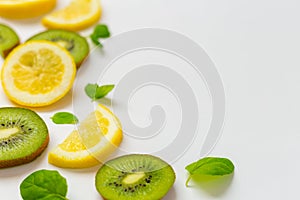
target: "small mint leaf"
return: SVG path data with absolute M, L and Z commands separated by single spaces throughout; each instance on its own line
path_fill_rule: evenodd
M 93 34 L 90 36 L 90 37 L 92 41 L 95 45 L 101 45 L 101 43 L 99 41 L 97 36 Z
M 108 93 L 112 91 L 114 87 L 114 85 L 104 85 L 97 88 L 97 89 L 95 98 L 98 99 L 105 97 Z
M 230 160 L 226 158 L 206 157 L 188 165 L 184 168 L 190 173 L 190 175 L 186 182 L 186 186 L 187 186 L 189 181 L 192 177 L 194 175 L 201 175 L 220 176 L 227 175 L 233 173 L 234 169 L 234 165 L 233 164 Z
M 53 114 L 55 115 L 51 117 L 52 121 L 56 124 L 77 124 L 78 122 L 78 118 L 74 115 L 70 113 L 66 112 L 59 112 L 55 114 Z
M 85 88 L 85 92 L 89 98 L 90 97 L 93 101 L 100 99 L 104 97 L 110 92 L 113 90 L 114 86 L 115 85 L 107 85 L 99 86 L 96 84 L 87 84 Z
M 85 93 L 86 93 L 88 97 L 90 97 L 93 101 L 96 100 L 96 93 L 98 86 L 97 84 L 87 84 L 85 87 Z
M 94 30 L 93 34 L 97 36 L 99 37 L 97 38 L 106 38 L 110 37 L 110 32 L 107 26 L 108 25 L 102 24 L 98 24 L 94 29 Z
M 96 25 L 93 32 L 90 36 L 90 37 L 92 41 L 95 45 L 100 45 L 98 46 L 103 47 L 101 43 L 99 41 L 100 38 L 106 38 L 110 37 L 110 32 L 107 26 L 103 24 L 100 24 Z

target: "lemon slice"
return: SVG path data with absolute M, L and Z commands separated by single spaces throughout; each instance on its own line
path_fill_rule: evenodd
M 23 44 L 15 48 L 7 57 L 2 67 L 1 80 L 4 91 L 9 99 L 21 105 L 35 107 L 37 107 L 49 105 L 61 99 L 70 89 L 72 87 L 76 72 L 76 66 L 69 52 L 63 48 L 51 42 L 43 41 L 31 41 Z
M 18 19 L 34 17 L 39 16 L 46 13 L 50 11 L 54 8 L 56 4 L 56 0 L 0 0 L 0 16 L 8 18 L 13 18 Z
M 53 29 L 63 29 L 70 30 L 74 31 L 83 29 L 88 27 L 92 25 L 97 22 L 100 18 L 101 14 L 101 10 L 100 1 L 98 0 L 72 0 L 70 4 L 66 7 L 60 10 L 56 11 L 53 12 L 46 16 L 42 19 L 42 23 L 47 27 Z
M 88 115 L 86 119 L 79 124 L 78 130 L 74 130 L 64 141 L 49 152 L 48 159 L 49 163 L 59 167 L 68 168 L 85 168 L 94 166 L 104 162 L 107 157 L 119 146 L 122 140 L 122 134 L 121 125 L 119 121 L 115 115 L 107 108 L 99 103 L 96 110 L 89 115 Z

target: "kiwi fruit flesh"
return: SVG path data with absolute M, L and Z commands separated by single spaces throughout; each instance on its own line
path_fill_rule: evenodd
M 30 162 L 40 155 L 47 146 L 49 141 L 48 129 L 45 123 L 41 117 L 33 111 L 25 108 L 9 107 L 0 108 L 0 168 L 12 167 Z
M 14 30 L 8 26 L 3 24 L 0 24 L 0 55 L 4 58 L 8 55 L 10 51 L 20 43 L 19 37 L 18 36 Z
M 77 68 L 79 68 L 81 64 L 87 56 L 89 52 L 89 46 L 86 39 L 77 33 L 72 31 L 62 30 L 52 29 L 54 30 L 48 30 L 37 34 L 28 39 L 29 40 L 46 40 L 54 42 L 68 50 L 71 54 L 76 64 Z
M 105 163 L 97 172 L 95 182 L 97 190 L 104 199 L 109 200 L 158 200 L 165 196 L 175 182 L 175 172 L 169 164 L 157 157 L 151 155 L 139 154 L 130 154 L 132 155 L 127 155 L 116 158 Z

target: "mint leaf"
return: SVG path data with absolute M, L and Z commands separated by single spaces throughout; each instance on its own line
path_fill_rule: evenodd
M 97 84 L 90 84 L 90 83 L 86 85 L 85 88 L 85 92 L 87 95 L 89 97 L 93 100 L 97 100 L 95 99 L 96 93 L 98 86 Z
M 59 112 L 55 114 L 53 114 L 55 115 L 51 117 L 52 121 L 56 124 L 77 124 L 78 122 L 78 118 L 74 115 L 70 113 L 66 112 Z
M 98 46 L 102 47 L 102 45 L 99 41 L 100 38 L 106 38 L 110 37 L 110 32 L 107 26 L 103 24 L 100 24 L 96 25 L 93 32 L 90 36 L 90 37 L 92 41 L 95 45 L 100 45 Z
M 185 167 L 185 168 L 190 174 L 186 182 L 186 186 L 188 186 L 188 182 L 189 182 L 193 175 L 203 175 L 220 176 L 227 175 L 233 173 L 234 169 L 234 165 L 233 164 L 229 159 L 225 158 L 210 157 L 206 157 L 206 158 L 201 159 Z
M 20 190 L 23 200 L 37 200 L 35 199 L 44 200 L 67 200 L 66 196 L 67 192 L 67 183 L 65 178 L 60 175 L 57 171 L 45 170 L 40 170 L 33 173 L 23 180 L 23 181 L 20 186 Z
M 104 46 L 99 42 L 98 38 L 99 39 L 97 35 L 93 35 L 93 33 L 90 37 L 92 41 L 95 45 L 97 45 L 102 48 Z
M 100 86 L 97 84 L 87 84 L 85 88 L 85 92 L 92 100 L 93 101 L 100 99 L 106 96 L 109 92 L 113 90 L 114 86 L 115 85 L 106 85 Z
M 110 37 L 110 33 L 108 28 L 107 25 L 103 24 L 99 24 L 95 26 L 93 34 L 94 35 L 98 36 L 100 38 L 106 38 Z
M 115 85 L 105 85 L 98 87 L 96 91 L 96 96 L 95 94 L 96 99 L 99 99 L 105 97 L 109 92 L 113 90 L 114 86 Z

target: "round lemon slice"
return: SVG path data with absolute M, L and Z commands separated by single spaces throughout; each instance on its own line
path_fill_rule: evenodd
M 36 17 L 46 13 L 50 11 L 54 8 L 56 4 L 56 0 L 0 0 L 0 16 L 8 18 L 13 18 L 18 19 Z
M 69 52 L 63 48 L 51 42 L 43 41 L 34 41 L 25 43 L 15 48 L 7 57 L 2 67 L 1 80 L 4 91 L 9 99 L 21 105 L 33 107 L 37 107 L 49 105 L 57 101 L 67 94 L 73 84 L 76 73 L 76 66 Z
M 53 29 L 63 29 L 70 30 L 74 31 L 83 29 L 88 27 L 99 21 L 101 15 L 101 11 L 100 0 L 72 0 L 70 4 L 61 10 L 55 11 L 46 16 L 42 19 L 42 23 L 47 27 Z
M 78 130 L 74 130 L 63 142 L 50 151 L 48 155 L 48 159 L 49 163 L 59 167 L 66 168 L 85 168 L 94 166 L 104 162 L 107 157 L 115 150 L 117 149 L 120 144 L 122 140 L 122 132 L 121 125 L 119 121 L 115 115 L 107 108 L 99 103 L 96 110 L 87 116 L 79 125 Z

